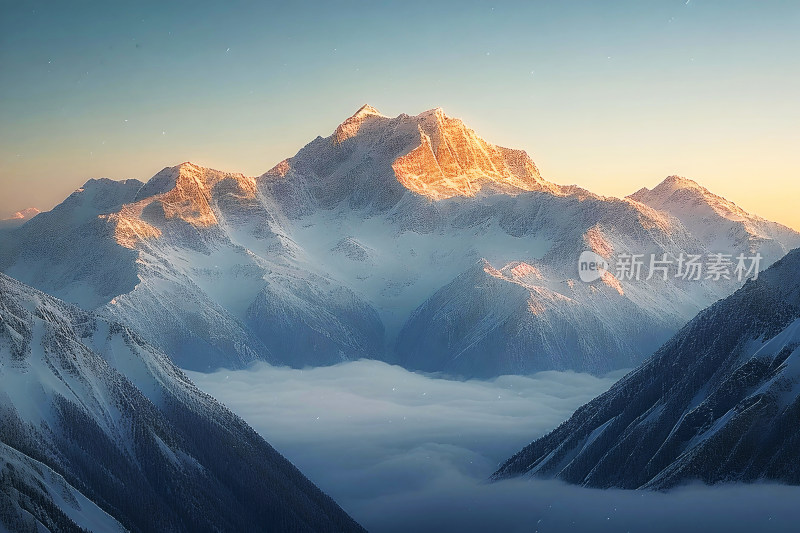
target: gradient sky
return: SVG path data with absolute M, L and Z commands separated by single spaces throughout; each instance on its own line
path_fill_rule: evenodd
M 365 102 L 389 115 L 414 114 L 441 105 L 450 116 L 460 117 L 489 142 L 527 150 L 546 178 L 559 183 L 577 183 L 597 193 L 620 196 L 657 183 L 671 173 L 687 176 L 754 212 L 800 229 L 798 148 L 800 144 L 800 2 L 719 0 L 512 2 L 279 2 L 32 2 L 3 0 L 0 6 L 0 219 L 28 205 L 48 209 L 91 177 L 147 179 L 162 168 L 188 160 L 213 168 L 259 175 L 319 135 L 325 136 Z

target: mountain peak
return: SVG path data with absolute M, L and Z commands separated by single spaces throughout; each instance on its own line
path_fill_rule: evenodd
M 527 153 L 490 144 L 458 118 L 447 116 L 440 106 L 415 115 L 401 114 L 395 117 L 382 116 L 373 106 L 364 105 L 353 115 L 339 125 L 330 137 L 317 139 L 291 158 L 281 163 L 263 175 L 284 178 L 291 167 L 297 175 L 308 174 L 319 191 L 333 191 L 342 192 L 342 180 L 346 180 L 348 189 L 359 188 L 353 181 L 353 177 L 362 176 L 365 197 L 373 198 L 381 194 L 375 187 L 375 176 L 393 177 L 405 189 L 433 200 L 440 200 L 453 197 L 473 197 L 482 192 L 516 195 L 528 191 L 541 191 L 559 195 L 566 194 L 566 190 L 543 179 Z M 397 193 L 396 183 L 390 181 L 387 186 Z M 338 148 L 343 145 L 347 145 L 346 151 Z
M 205 167 L 186 161 L 177 165 L 165 168 L 148 180 L 138 193 L 136 199 L 140 200 L 169 192 L 176 188 L 185 187 L 191 184 L 200 188 L 209 190 L 220 181 L 224 179 L 233 179 L 237 181 L 248 180 L 245 176 L 239 173 L 224 172 Z
M 678 175 L 671 175 L 666 178 L 653 189 L 653 192 L 663 193 L 671 193 L 680 190 L 693 190 L 703 194 L 711 194 L 708 190 L 695 181 Z
M 138 241 L 150 238 L 159 238 L 162 233 L 161 229 L 152 225 L 143 218 L 144 209 L 155 204 L 165 220 L 177 219 L 199 228 L 213 226 L 219 222 L 213 208 L 215 189 L 220 183 L 225 182 L 229 184 L 228 192 L 243 200 L 253 199 L 256 195 L 255 179 L 238 173 L 229 173 L 202 167 L 187 161 L 172 167 L 166 167 L 154 176 L 138 190 L 133 202 L 122 206 L 121 211 L 103 216 L 115 223 L 115 236 L 118 244 L 132 249 Z
M 630 198 L 643 203 L 648 203 L 642 199 L 648 199 L 654 196 L 661 197 L 666 197 L 679 190 L 692 190 L 703 193 L 711 194 L 710 192 L 695 181 L 678 175 L 670 175 L 660 182 L 657 186 L 652 189 L 645 187 L 628 196 Z
M 0 229 L 12 229 L 20 226 L 40 213 L 41 211 L 34 207 L 30 207 L 16 212 L 7 219 L 0 219 Z
M 660 185 L 667 185 L 676 186 L 684 188 L 690 187 L 692 188 L 699 187 L 698 183 L 688 178 L 676 175 L 670 175 L 662 181 Z
M 369 115 L 374 115 L 383 117 L 384 115 L 380 113 L 377 109 L 372 106 L 368 104 L 364 104 L 364 105 L 360 107 L 352 117 L 361 117 Z
M 443 118 L 447 117 L 442 107 L 437 107 L 425 111 L 421 113 L 417 116 L 422 117 L 435 116 Z
M 649 205 L 654 208 L 660 209 L 666 204 L 678 201 L 682 203 L 689 200 L 695 204 L 700 203 L 705 204 L 713 208 L 720 208 L 728 212 L 735 211 L 740 216 L 745 213 L 734 204 L 724 198 L 713 193 L 695 181 L 681 176 L 670 175 L 652 189 L 644 187 L 627 197 L 633 200 Z
M 340 144 L 346 140 L 355 136 L 359 131 L 364 120 L 371 117 L 388 118 L 373 107 L 368 104 L 364 104 L 350 117 L 338 126 L 334 133 L 334 144 Z
M 719 246 L 728 241 L 748 242 L 754 247 L 758 242 L 762 253 L 769 258 L 768 264 L 789 251 L 782 243 L 786 243 L 793 247 L 800 243 L 800 234 L 787 227 L 764 219 L 746 211 L 730 200 L 715 194 L 691 179 L 673 175 L 668 177 L 651 190 L 644 187 L 627 198 L 676 217 L 694 235 L 709 245 Z M 771 246 L 764 245 L 765 241 L 773 241 Z
M 38 208 L 31 207 L 15 212 L 8 220 L 26 220 L 31 218 L 35 216 L 41 212 Z
M 189 161 L 186 161 L 174 167 L 172 167 L 180 171 L 195 170 L 201 169 L 204 168 L 200 166 L 193 163 Z

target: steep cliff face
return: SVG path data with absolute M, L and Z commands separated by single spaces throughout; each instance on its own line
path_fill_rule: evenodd
M 535 165 L 524 151 L 506 149 L 489 144 L 468 128 L 458 119 L 447 117 L 441 107 L 422 114 L 418 117 L 419 145 L 393 162 L 392 167 L 397 180 L 409 190 L 432 199 L 439 200 L 456 196 L 473 197 L 483 189 L 498 193 L 512 194 L 526 191 L 545 191 L 557 194 L 561 191 L 558 186 L 542 179 Z

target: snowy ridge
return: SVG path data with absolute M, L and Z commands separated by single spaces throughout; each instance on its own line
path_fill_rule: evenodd
M 308 531 L 360 531 L 360 527 L 242 421 L 198 388 L 162 354 L 126 327 L 75 308 L 0 274 L 0 515 L 4 524 L 26 524 L 33 520 L 59 531 L 70 520 L 96 531 L 116 530 L 115 520 L 131 531 L 171 531 L 202 530 L 235 531 L 286 528 Z
M 628 197 L 658 210 L 666 212 L 678 218 L 688 230 L 710 248 L 729 249 L 739 250 L 744 253 L 761 252 L 770 264 L 794 248 L 800 246 L 800 235 L 790 228 L 749 213 L 734 203 L 713 193 L 692 180 L 677 176 L 670 176 L 652 190 L 643 188 Z
M 494 478 L 528 475 L 554 477 L 586 486 L 632 488 L 668 488 L 694 479 L 708 483 L 771 480 L 800 485 L 800 430 L 797 425 L 800 409 L 800 248 L 792 252 L 734 294 L 706 309 L 656 352 L 654 356 L 599 397 L 580 408 L 566 423 L 517 453 L 499 469 Z

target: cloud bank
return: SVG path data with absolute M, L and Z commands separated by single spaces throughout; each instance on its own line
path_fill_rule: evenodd
M 800 501 L 800 488 L 769 485 L 713 487 L 692 486 L 665 493 L 585 489 L 550 480 L 517 479 L 490 484 L 486 481 L 497 465 L 535 438 L 558 425 L 578 407 L 610 387 L 622 373 L 601 377 L 569 372 L 544 372 L 529 376 L 504 376 L 488 381 L 456 381 L 414 373 L 380 362 L 363 360 L 334 366 L 302 370 L 274 367 L 261 363 L 247 370 L 188 374 L 198 385 L 234 410 L 371 532 L 432 531 L 706 531 L 724 528 L 728 531 L 795 531 L 800 515 L 795 502 Z

